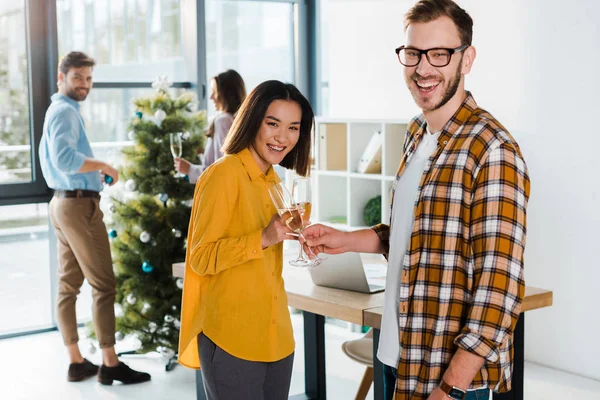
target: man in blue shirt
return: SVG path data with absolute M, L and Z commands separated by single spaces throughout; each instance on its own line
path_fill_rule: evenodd
M 59 284 L 57 304 L 57 323 L 70 357 L 70 364 L 67 377 L 69 381 L 79 381 L 98 374 L 98 382 L 111 385 L 114 379 L 126 383 L 137 383 L 150 380 L 149 374 L 133 370 L 118 360 L 114 347 L 115 341 L 115 326 L 114 303 L 116 291 L 116 284 L 107 234 L 99 204 L 103 181 L 112 185 L 118 181 L 118 171 L 106 163 L 94 158 L 86 133 L 83 119 L 79 112 L 80 102 L 85 100 L 92 86 L 92 74 L 95 61 L 82 52 L 71 52 L 60 61 L 58 76 L 58 92 L 52 96 L 52 102 L 46 113 L 39 152 L 42 171 L 48 186 L 54 190 L 54 196 L 50 203 L 49 213 L 58 241 L 59 269 Z M 77 322 L 75 308 L 76 299 L 84 279 L 88 280 L 93 292 L 93 320 L 102 355 L 103 364 L 100 368 L 82 357 L 78 344 Z

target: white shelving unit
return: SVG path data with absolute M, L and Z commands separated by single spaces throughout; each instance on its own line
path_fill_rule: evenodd
M 382 222 L 388 222 L 392 188 L 401 157 L 405 133 L 409 120 L 356 120 L 317 118 L 316 120 L 311 177 L 313 186 L 313 205 L 312 222 L 326 223 L 350 230 L 362 228 L 366 226 L 363 216 L 365 204 L 377 195 L 381 195 L 382 203 L 381 207 L 382 213 L 381 218 Z M 365 174 L 357 172 L 359 161 L 373 134 L 378 131 L 383 135 L 382 148 L 381 173 Z M 294 178 L 290 174 L 288 183 Z

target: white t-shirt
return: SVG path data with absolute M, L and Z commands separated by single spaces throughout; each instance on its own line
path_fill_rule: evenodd
M 407 165 L 403 174 L 397 184 L 395 191 L 390 228 L 390 248 L 388 258 L 388 267 L 384 300 L 384 310 L 381 327 L 379 346 L 377 357 L 382 363 L 396 368 L 400 357 L 398 314 L 399 300 L 399 282 L 404 258 L 412 232 L 414 221 L 414 206 L 417 199 L 419 185 L 427 162 L 437 148 L 437 142 L 440 132 L 431 134 L 427 131 Z

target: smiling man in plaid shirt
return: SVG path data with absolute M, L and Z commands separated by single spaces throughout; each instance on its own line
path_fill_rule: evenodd
M 423 113 L 409 123 L 394 190 L 390 224 L 352 232 L 343 232 L 321 225 L 306 228 L 307 245 L 319 252 L 334 254 L 350 251 L 386 254 L 389 263 L 378 357 L 384 365 L 384 390 L 386 398 L 407 399 L 489 399 L 490 391 L 505 392 L 511 389 L 513 333 L 517 323 L 524 294 L 523 259 L 526 231 L 526 210 L 529 194 L 529 179 L 526 165 L 517 143 L 502 125 L 489 113 L 478 106 L 470 93 L 464 89 L 465 75 L 469 73 L 476 55 L 472 44 L 472 18 L 452 0 L 421 0 L 405 16 L 406 43 L 396 50 L 409 90 Z

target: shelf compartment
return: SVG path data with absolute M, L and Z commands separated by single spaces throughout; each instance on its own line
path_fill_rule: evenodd
M 357 173 L 360 160 L 371 139 L 375 133 L 383 134 L 383 126 L 379 123 L 353 123 L 349 125 L 349 132 L 350 142 L 348 172 Z M 383 137 L 382 139 L 382 148 L 383 146 Z
M 368 225 L 364 218 L 364 209 L 368 201 L 377 196 L 381 196 L 381 181 L 377 180 L 360 178 L 350 178 L 350 192 L 349 219 L 348 224 L 352 227 L 363 226 Z
M 320 170 L 339 171 L 345 171 L 347 167 L 347 145 L 348 141 L 347 124 L 337 123 L 319 123 L 317 126 L 318 131 L 317 140 L 319 141 L 318 146 L 318 167 Z
M 383 169 L 383 174 L 389 176 L 395 176 L 401 160 L 403 147 L 407 124 L 399 123 L 387 123 L 384 124 Z
M 315 218 L 311 218 L 313 222 L 348 224 L 348 177 L 344 177 L 319 174 L 318 178 L 317 203 L 315 205 L 316 211 Z

